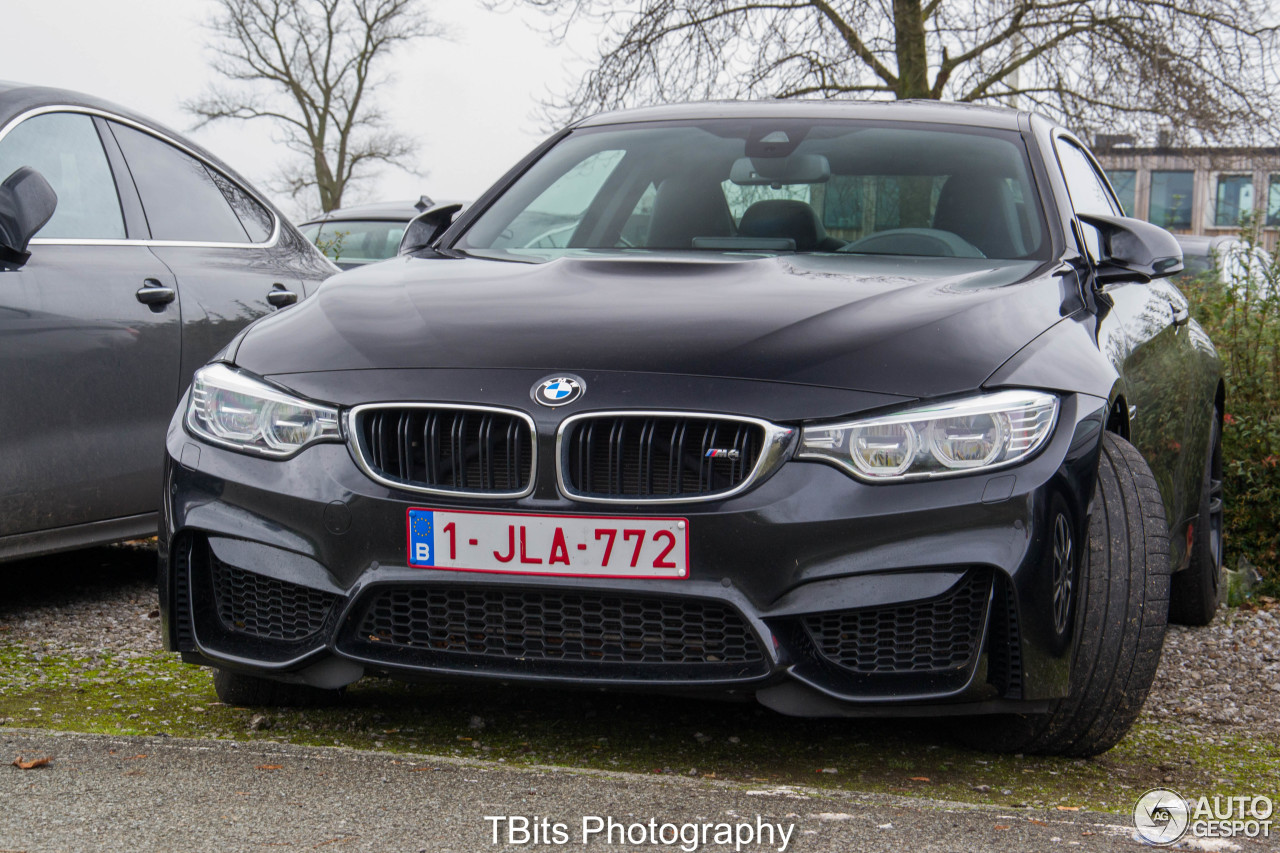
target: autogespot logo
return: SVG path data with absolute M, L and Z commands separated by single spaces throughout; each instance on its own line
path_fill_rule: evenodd
M 534 386 L 532 393 L 533 399 L 544 406 L 555 407 L 566 405 L 578 399 L 582 394 L 585 388 L 585 384 L 580 378 L 573 376 L 556 376 L 547 379 Z
M 1177 793 L 1167 789 L 1153 789 L 1143 794 L 1136 803 L 1133 814 L 1134 822 L 1137 832 L 1142 839 L 1153 845 L 1168 845 L 1177 842 L 1187 831 L 1189 823 L 1189 812 L 1187 802 Z

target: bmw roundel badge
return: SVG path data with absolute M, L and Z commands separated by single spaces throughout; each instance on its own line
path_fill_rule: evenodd
M 542 405 L 550 407 L 559 407 L 573 402 L 581 396 L 585 389 L 585 383 L 578 377 L 563 375 L 549 378 L 538 383 L 532 390 L 532 396 L 535 401 Z

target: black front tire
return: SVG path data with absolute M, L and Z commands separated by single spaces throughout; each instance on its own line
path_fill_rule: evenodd
M 230 705 L 258 707 L 311 707 L 331 704 L 337 700 L 340 691 L 317 688 L 305 685 L 283 682 L 261 678 L 230 670 L 214 668 L 214 689 L 219 700 Z
M 1206 460 L 1199 511 L 1191 545 L 1190 561 L 1187 568 L 1173 575 L 1171 589 L 1170 622 L 1193 626 L 1205 626 L 1211 622 L 1221 604 L 1226 584 L 1223 570 L 1224 520 L 1221 414 L 1215 409 L 1212 423 L 1208 456 Z
M 1117 435 L 1107 433 L 1103 437 L 1096 489 L 1090 505 L 1089 546 L 1079 568 L 1079 592 L 1076 601 L 1069 693 L 1046 714 L 967 719 L 955 730 L 962 741 L 983 750 L 1086 757 L 1103 753 L 1119 742 L 1136 720 L 1155 676 L 1165 633 L 1169 602 L 1170 566 L 1167 529 L 1161 497 L 1150 469 L 1137 450 Z

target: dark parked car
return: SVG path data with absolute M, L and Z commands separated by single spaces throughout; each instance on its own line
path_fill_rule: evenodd
M 401 239 L 408 222 L 436 204 L 424 195 L 416 202 L 383 202 L 336 209 L 300 225 L 299 230 L 308 239 L 315 243 L 343 270 L 393 257 L 397 254 Z
M 1124 216 L 1100 168 L 1075 137 L 1036 114 L 955 105 L 768 102 L 673 106 L 596 116 L 555 135 L 421 250 L 335 278 L 306 304 L 251 326 L 198 376 L 169 429 L 161 591 L 166 642 L 191 662 L 216 666 L 215 683 L 225 702 L 294 702 L 369 674 L 449 676 L 636 690 L 749 695 L 786 715 L 966 717 L 961 736 L 988 748 L 1086 755 L 1110 748 L 1134 721 L 1154 675 L 1168 616 L 1202 623 L 1217 606 L 1222 534 L 1219 428 L 1224 390 L 1216 352 L 1167 278 L 1183 264 L 1171 234 Z M 528 224 L 575 223 L 553 247 Z
M 179 135 L 122 108 L 74 92 L 0 83 L 0 181 L 12 178 L 0 199 L 0 430 L 5 448 L 0 463 L 0 560 L 155 533 L 162 471 L 161 448 L 168 418 L 194 373 L 252 319 L 301 298 L 336 270 L 266 201 L 223 163 Z M 51 187 L 57 201 L 50 218 L 31 215 Z

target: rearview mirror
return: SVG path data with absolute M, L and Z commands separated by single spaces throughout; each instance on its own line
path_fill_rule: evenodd
M 442 235 L 452 222 L 454 217 L 463 205 L 459 203 L 435 205 L 410 220 L 399 245 L 398 254 L 402 255 L 429 247 Z
M 1159 226 L 1134 218 L 1087 214 L 1077 214 L 1081 221 L 1098 229 L 1101 240 L 1101 258 L 1098 262 L 1096 276 L 1099 284 L 1135 279 L 1143 281 L 1169 276 L 1184 269 L 1182 248 L 1173 235 Z
M 24 265 L 31 256 L 27 250 L 30 240 L 51 218 L 56 208 L 57 195 L 44 177 L 32 167 L 20 167 L 0 184 L 0 269 L 17 269 Z
M 742 186 L 773 186 L 827 183 L 831 176 L 831 168 L 828 159 L 824 155 L 804 154 L 784 157 L 746 157 L 736 160 L 731 167 L 730 182 Z

